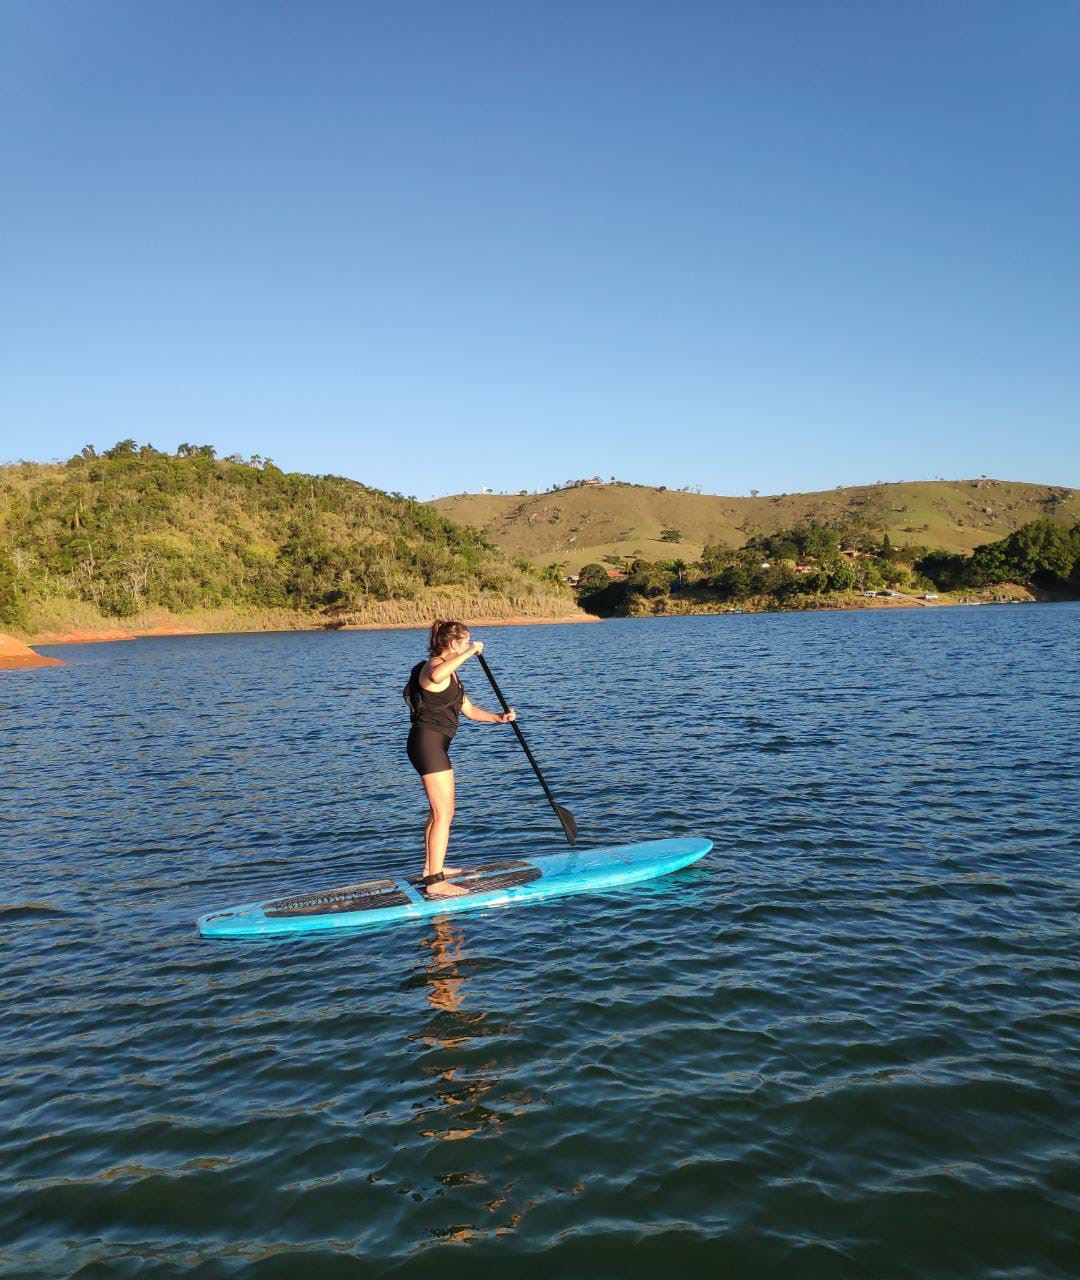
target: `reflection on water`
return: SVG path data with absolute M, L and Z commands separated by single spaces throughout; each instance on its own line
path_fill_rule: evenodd
M 468 1077 L 453 1051 L 481 1035 L 491 1033 L 485 1015 L 478 1011 L 465 1011 L 464 1003 L 466 976 L 462 969 L 464 936 L 461 929 L 447 920 L 436 920 L 430 938 L 422 939 L 420 946 L 431 953 L 424 973 L 429 987 L 427 998 L 434 1015 L 416 1034 L 416 1040 L 436 1052 L 437 1061 L 423 1065 L 424 1074 L 431 1078 L 437 1104 L 418 1113 L 421 1136 L 447 1141 L 462 1141 L 499 1120 L 498 1114 L 483 1107 L 481 1100 L 498 1083 L 479 1067 Z
M 420 948 L 428 953 L 423 972 L 431 1016 L 409 1039 L 422 1046 L 421 1071 L 430 1080 L 433 1102 L 417 1107 L 416 1120 L 420 1137 L 439 1143 L 460 1143 L 511 1125 L 535 1101 L 532 1090 L 505 1092 L 502 1072 L 513 1063 L 506 1051 L 516 1028 L 468 1004 L 478 985 L 470 981 L 464 926 L 447 918 L 433 920 L 430 935 L 420 939 Z M 490 1232 L 499 1235 L 514 1230 L 531 1204 L 513 1208 L 513 1183 L 507 1183 L 482 1206 L 490 1220 L 430 1226 L 430 1234 L 443 1242 L 475 1239 Z M 497 1175 L 475 1167 L 459 1167 L 455 1165 L 435 1175 L 442 1188 L 491 1187 Z M 471 1164 L 481 1164 L 482 1147 L 475 1144 L 461 1150 Z

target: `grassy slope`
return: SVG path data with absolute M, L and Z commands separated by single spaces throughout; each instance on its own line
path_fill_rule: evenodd
M 814 522 L 833 524 L 857 519 L 882 533 L 888 532 L 894 544 L 917 543 L 967 554 L 980 544 L 997 540 L 1029 521 L 1048 516 L 1069 526 L 1080 519 L 1080 492 L 1053 486 L 993 480 L 908 482 L 843 488 L 816 493 L 742 497 L 699 495 L 628 485 L 599 485 L 529 496 L 495 495 L 455 495 L 434 500 L 431 505 L 452 521 L 478 528 L 506 552 L 541 564 L 565 563 L 569 572 L 609 554 L 650 559 L 698 559 L 705 544 L 739 547 L 752 535 Z M 659 540 L 664 527 L 678 528 L 684 537 L 677 545 Z

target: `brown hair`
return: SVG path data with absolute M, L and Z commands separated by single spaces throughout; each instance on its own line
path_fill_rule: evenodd
M 429 653 L 433 658 L 451 644 L 464 638 L 469 632 L 468 627 L 460 621 L 446 620 L 436 620 L 431 627 L 429 637 Z

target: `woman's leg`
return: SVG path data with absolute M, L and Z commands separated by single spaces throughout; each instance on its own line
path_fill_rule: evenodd
M 425 827 L 425 877 L 442 872 L 447 875 L 461 869 L 447 868 L 444 863 L 450 828 L 455 812 L 455 782 L 453 770 L 421 775 L 429 803 L 429 814 Z
M 432 865 L 431 842 L 431 834 L 435 824 L 435 811 L 431 808 L 425 827 L 424 835 L 425 851 L 425 865 L 424 876 L 434 873 L 430 869 Z M 442 869 L 444 875 L 449 876 L 459 874 L 463 868 L 444 865 Z M 446 847 L 444 842 L 443 849 L 444 857 Z
M 460 869 L 444 867 L 451 825 L 455 810 L 455 795 L 454 774 L 452 769 L 421 776 L 430 807 L 430 813 L 425 828 L 425 842 L 426 858 L 424 876 L 454 873 Z M 449 882 L 445 881 L 427 886 L 429 896 L 457 896 L 467 891 Z

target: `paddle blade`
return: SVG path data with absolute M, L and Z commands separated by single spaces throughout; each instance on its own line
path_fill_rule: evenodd
M 576 821 L 571 813 L 561 806 L 556 804 L 555 809 L 557 815 L 561 823 L 570 846 L 574 846 L 576 840 L 577 828 Z

